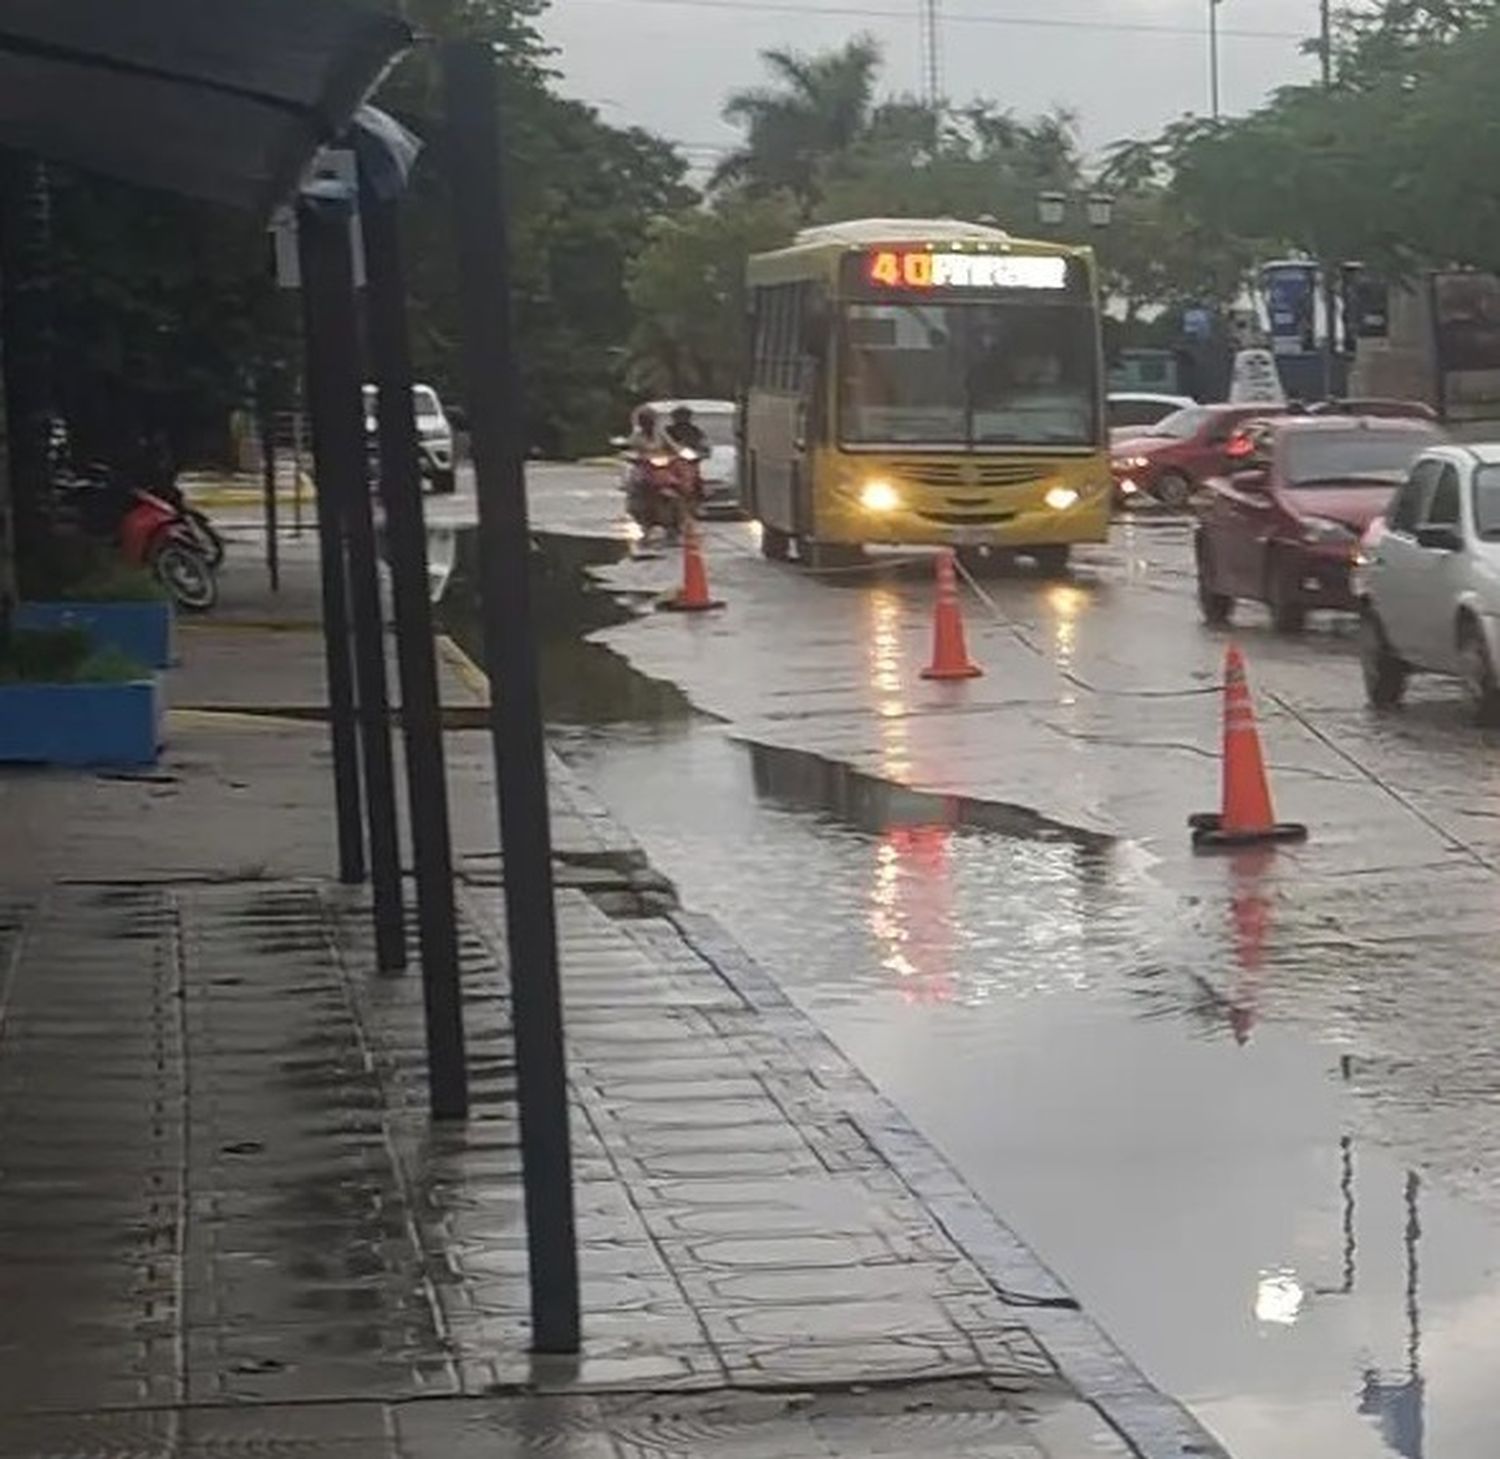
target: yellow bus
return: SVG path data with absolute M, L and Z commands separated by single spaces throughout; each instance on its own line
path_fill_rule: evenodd
M 974 555 L 1012 552 L 1030 555 L 1045 573 L 1065 571 L 1072 545 L 1106 539 L 1111 505 L 1098 289 L 1091 250 L 1014 238 L 995 227 L 954 221 L 871 219 L 808 229 L 790 247 L 750 259 L 750 356 L 741 408 L 741 498 L 760 527 L 763 554 L 825 567 L 857 560 L 867 544 L 947 544 Z

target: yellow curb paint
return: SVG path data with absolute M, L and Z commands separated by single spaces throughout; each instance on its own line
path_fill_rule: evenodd
M 244 728 L 267 729 L 283 732 L 291 728 L 319 728 L 319 721 L 294 717 L 269 711 L 249 710 L 232 711 L 219 709 L 201 709 L 185 706 L 168 710 L 168 720 L 183 725 L 198 725 L 210 728 Z
M 186 622 L 179 620 L 176 626 L 178 631 L 193 635 L 228 631 L 237 632 L 288 633 L 321 633 L 321 623 L 311 619 L 243 619 L 239 620 L 215 620 L 200 622 Z
M 490 696 L 490 681 L 481 667 L 447 634 L 438 634 L 435 639 L 440 655 L 446 659 L 468 688 L 481 700 L 488 704 Z

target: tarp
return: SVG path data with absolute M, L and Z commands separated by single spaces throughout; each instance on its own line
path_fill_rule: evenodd
M 350 0 L 0 0 L 0 144 L 119 179 L 266 213 L 289 192 L 315 149 L 339 133 L 385 70 L 414 40 L 404 20 Z

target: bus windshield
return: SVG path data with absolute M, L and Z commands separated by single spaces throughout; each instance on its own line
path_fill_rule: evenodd
M 852 444 L 1087 446 L 1098 442 L 1097 345 L 1092 311 L 1083 307 L 1050 304 L 924 301 L 920 303 L 857 303 L 846 306 L 840 387 L 841 439 Z

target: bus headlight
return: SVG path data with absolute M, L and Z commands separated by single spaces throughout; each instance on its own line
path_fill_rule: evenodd
M 860 493 L 860 504 L 864 509 L 873 513 L 882 514 L 892 512 L 900 506 L 900 497 L 894 486 L 890 482 L 883 480 L 874 480 L 864 483 Z
M 1072 487 L 1060 486 L 1054 486 L 1045 493 L 1044 501 L 1046 506 L 1055 511 L 1065 511 L 1076 505 L 1079 500 L 1079 492 Z

